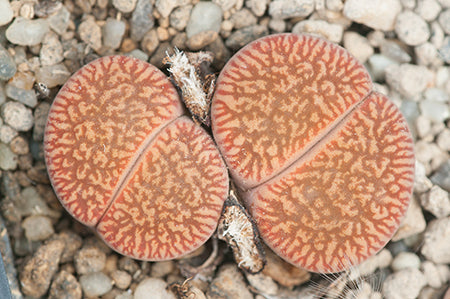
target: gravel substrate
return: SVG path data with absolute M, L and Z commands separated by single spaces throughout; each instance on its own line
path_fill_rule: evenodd
M 210 1 L 188 0 L 68 0 L 16 1 L 0 0 L 0 108 L 1 232 L 0 247 L 14 298 L 218 298 L 333 298 L 430 298 L 450 298 L 450 66 L 450 0 L 216 0 Z M 284 262 L 266 249 L 267 265 L 261 273 L 252 275 L 239 270 L 224 241 L 211 240 L 192 255 L 181 260 L 161 262 L 140 262 L 114 253 L 87 228 L 74 221 L 60 205 L 49 182 L 43 157 L 43 136 L 47 114 L 53 98 L 72 73 L 93 59 L 112 54 L 125 54 L 147 61 L 165 70 L 162 60 L 175 47 L 186 51 L 209 50 L 215 54 L 213 65 L 217 73 L 237 49 L 260 37 L 278 32 L 311 33 L 342 45 L 367 67 L 375 83 L 375 89 L 389 96 L 406 117 L 414 136 L 416 159 L 416 180 L 413 199 L 406 216 L 393 240 L 379 253 L 348 273 L 322 276 L 298 269 Z M 195 274 L 195 279 L 185 280 Z

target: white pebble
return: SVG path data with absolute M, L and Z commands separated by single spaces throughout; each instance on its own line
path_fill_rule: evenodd
M 442 286 L 443 282 L 438 269 L 434 263 L 430 261 L 424 261 L 421 267 L 424 274 L 426 278 L 428 285 L 434 288 L 439 288 Z
M 383 294 L 386 299 L 412 299 L 416 298 L 419 294 L 421 289 L 426 285 L 426 280 L 424 274 L 417 269 L 413 268 L 408 268 L 410 269 L 405 269 L 390 275 L 386 279 L 383 284 Z
M 405 97 L 413 97 L 423 92 L 433 79 L 433 73 L 424 66 L 419 66 L 411 64 L 403 64 L 399 65 L 391 65 L 386 68 L 386 80 L 391 87 L 392 87 Z
M 32 111 L 26 107 L 21 103 L 11 101 L 2 105 L 1 112 L 2 117 L 5 123 L 13 128 L 18 131 L 28 131 L 33 125 L 33 118 Z
M 135 8 L 137 0 L 112 0 L 112 3 L 115 8 L 120 11 L 124 13 L 128 13 L 133 11 Z
M 409 252 L 400 252 L 393 260 L 391 264 L 391 268 L 396 272 L 397 272 L 404 269 L 411 268 L 419 269 L 421 263 L 419 258 L 416 254 Z
M 433 186 L 429 191 L 421 195 L 420 198 L 421 204 L 423 208 L 431 213 L 438 218 L 446 217 L 446 216 L 450 215 L 450 200 L 449 193 L 438 186 Z
M 259 17 L 263 15 L 267 9 L 268 3 L 269 5 L 270 0 L 246 0 L 245 5 L 250 9 L 251 9 L 254 14 L 254 15 Z
M 385 77 L 385 73 L 388 66 L 397 64 L 394 60 L 382 54 L 375 54 L 371 56 L 370 56 L 368 60 L 368 64 L 370 73 L 374 81 L 380 81 L 384 79 Z
M 140 282 L 136 287 L 134 295 L 134 299 L 144 299 L 149 298 L 150 293 L 153 299 L 176 299 L 173 293 L 167 291 L 167 284 L 164 280 L 157 278 L 147 278 Z
M 415 197 L 412 197 L 411 201 L 407 211 L 405 217 L 402 221 L 399 228 L 393 237 L 391 241 L 396 241 L 413 236 L 424 231 L 426 227 L 426 223 L 420 206 Z
M 120 47 L 124 33 L 125 33 L 126 25 L 123 21 L 115 19 L 116 18 L 108 18 L 105 23 L 102 29 L 103 29 L 103 45 L 112 49 L 116 49 Z
M 343 39 L 344 47 L 352 54 L 362 63 L 365 63 L 369 57 L 373 55 L 374 51 L 373 47 L 369 43 L 368 39 L 355 32 L 347 31 L 344 35 Z
M 8 28 L 5 33 L 7 38 L 11 43 L 24 46 L 31 46 L 36 45 L 41 43 L 46 33 L 49 32 L 49 27 L 47 19 L 41 19 L 29 20 L 22 17 L 17 17 L 13 22 Z
M 439 23 L 446 34 L 450 34 L 450 9 L 447 9 L 440 14 L 438 19 L 439 21 Z
M 305 17 L 311 14 L 314 10 L 314 0 L 273 0 L 269 5 L 269 14 L 272 18 L 277 19 L 284 19 L 296 17 Z
M 401 13 L 397 17 L 395 27 L 395 31 L 400 40 L 409 45 L 414 46 L 419 45 L 425 42 L 429 39 L 430 35 L 430 31 L 426 22 L 418 15 L 410 11 L 406 11 Z
M 0 0 L 0 26 L 7 24 L 13 19 L 14 13 L 8 0 Z
M 48 217 L 39 215 L 33 215 L 28 217 L 22 222 L 22 226 L 24 229 L 26 238 L 31 241 L 41 241 L 46 239 L 53 235 L 54 231 L 53 226 L 51 221 Z
M 441 11 L 441 7 L 437 0 L 419 0 L 415 12 L 420 16 L 426 21 L 434 21 Z
M 329 23 L 323 20 L 305 20 L 297 23 L 292 29 L 292 33 L 298 34 L 305 33 L 309 33 L 314 35 L 318 35 L 324 38 L 336 43 L 340 43 L 342 39 L 343 33 L 343 26 L 336 24 Z
M 450 217 L 445 217 L 434 220 L 429 223 L 423 239 L 423 244 L 421 252 L 426 258 L 436 263 L 450 263 Z
M 222 12 L 221 8 L 217 5 L 213 3 L 209 2 L 200 2 L 196 4 L 192 10 L 190 18 L 186 27 L 186 32 L 188 39 L 197 34 L 203 32 L 210 31 L 219 32 L 222 20 Z
M 450 109 L 448 104 L 440 102 L 424 100 L 419 103 L 420 109 L 423 115 L 427 117 L 431 120 L 435 122 L 442 122 L 448 118 L 450 117 Z
M 43 40 L 42 45 L 40 52 L 40 57 L 41 65 L 54 65 L 63 61 L 64 58 L 63 53 L 63 47 L 59 39 L 57 34 L 51 31 L 45 35 Z
M 422 193 L 427 191 L 434 185 L 426 175 L 426 170 L 424 165 L 420 162 L 416 160 L 415 167 L 415 174 L 414 191 L 418 193 Z
M 0 140 L 2 143 L 9 144 L 18 134 L 18 132 L 14 129 L 7 125 L 1 125 L 0 128 Z
M 110 278 L 105 274 L 101 272 L 94 272 L 96 273 L 91 273 L 83 275 L 79 278 L 80 283 L 84 293 L 88 297 L 95 297 L 104 295 L 112 289 L 112 282 Z M 150 291 L 147 295 L 152 293 Z
M 349 19 L 358 23 L 361 23 L 371 28 L 386 31 L 390 31 L 394 29 L 395 20 L 398 13 L 401 11 L 402 7 L 400 1 L 396 0 L 347 0 L 344 5 L 343 14 Z

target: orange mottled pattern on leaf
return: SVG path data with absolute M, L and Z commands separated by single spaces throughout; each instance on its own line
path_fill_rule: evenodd
M 271 178 L 302 155 L 310 144 L 321 138 L 328 127 L 337 122 L 346 111 L 350 109 L 369 93 L 372 86 L 369 76 L 362 65 L 344 49 L 336 45 L 317 38 L 291 34 L 280 34 L 261 39 L 249 44 L 232 57 L 219 76 L 211 110 L 212 125 L 214 137 L 237 184 L 245 188 L 253 187 Z
M 228 176 L 224 162 L 218 154 L 213 140 L 202 129 L 184 116 L 178 119 L 162 130 L 147 148 L 131 173 L 128 180 L 114 202 L 97 227 L 99 234 L 105 241 L 122 254 L 145 260 L 164 260 L 178 257 L 194 250 L 207 241 L 214 231 L 221 213 L 223 202 L 228 192 Z
M 175 89 L 164 74 L 155 67 L 141 61 L 121 56 L 100 58 L 80 69 L 60 90 L 51 107 L 45 132 L 44 146 L 46 163 L 53 187 L 61 202 L 70 213 L 81 222 L 90 226 L 95 225 L 108 206 L 136 155 L 149 137 L 160 127 L 182 114 L 182 108 Z
M 255 217 L 262 235 L 267 244 L 282 257 L 296 265 L 317 272 L 336 272 L 363 261 L 380 250 L 391 238 L 408 208 L 414 180 L 414 165 L 413 142 L 406 122 L 394 104 L 381 94 L 373 93 L 339 125 L 336 129 L 317 145 L 315 149 L 298 161 L 280 176 L 247 194 L 247 198 L 252 213 Z

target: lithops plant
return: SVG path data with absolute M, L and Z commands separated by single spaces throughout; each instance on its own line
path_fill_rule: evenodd
M 228 190 L 228 176 L 225 165 L 210 136 L 185 115 L 176 90 L 165 75 L 155 67 L 143 61 L 123 56 L 110 56 L 93 61 L 76 72 L 60 90 L 51 107 L 45 131 L 44 145 L 45 157 L 49 175 L 56 194 L 67 211 L 82 223 L 94 228 L 110 247 L 122 254 L 143 260 L 165 260 L 182 256 L 201 246 L 214 233 Z
M 327 273 L 340 271 L 352 264 L 358 264 L 381 249 L 392 237 L 408 207 L 413 185 L 414 165 L 413 142 L 406 122 L 397 108 L 383 95 L 373 91 L 369 75 L 363 66 L 343 48 L 319 38 L 304 35 L 280 34 L 262 38 L 247 45 L 231 58 L 219 75 L 211 109 L 211 118 L 213 135 L 232 176 L 256 222 L 265 243 L 288 262 L 311 271 Z

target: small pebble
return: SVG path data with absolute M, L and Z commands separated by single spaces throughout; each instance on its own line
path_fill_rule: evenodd
M 418 161 L 416 161 L 415 166 L 415 174 L 414 191 L 417 193 L 423 193 L 429 190 L 430 190 L 433 185 L 433 184 L 430 180 L 426 175 L 426 170 L 424 164 Z
M 82 275 L 79 279 L 80 284 L 84 294 L 88 297 L 92 297 L 101 296 L 109 292 L 112 288 L 113 283 L 109 277 L 105 274 L 101 272 L 96 272 L 94 273 L 90 273 Z M 154 293 L 150 292 L 146 295 Z
M 264 294 L 271 295 L 276 295 L 279 290 L 278 286 L 272 278 L 262 273 L 257 273 L 259 274 L 247 274 L 246 277 L 251 286 L 253 286 L 255 289 Z
M 41 65 L 54 65 L 63 61 L 64 57 L 63 56 L 63 47 L 56 33 L 50 32 L 45 35 L 43 40 L 42 45 L 40 52 L 40 57 Z
M 366 37 L 364 37 L 357 33 L 352 31 L 348 31 L 344 33 L 343 39 L 344 47 L 360 61 L 361 63 L 365 63 L 369 57 L 373 55 L 374 51 L 373 47 L 370 44 Z
M 0 128 L 0 142 L 4 143 L 5 144 L 9 144 L 18 134 L 18 132 L 14 129 L 7 125 L 1 125 Z
M 426 227 L 426 222 L 423 215 L 421 207 L 414 196 L 411 201 L 405 216 L 402 221 L 399 228 L 392 238 L 392 241 L 398 241 L 405 238 L 413 236 L 424 231 Z
M 14 76 L 17 70 L 16 64 L 15 63 L 13 59 L 7 50 L 1 45 L 0 46 L 0 65 L 2 66 L 0 69 L 0 80 L 4 80 L 4 81 L 8 80 Z M 0 0 L 0 4 L 2 0 Z M 0 6 L 0 10 L 1 12 L 1 8 Z
M 419 257 L 415 254 L 411 252 L 400 252 L 393 260 L 391 264 L 391 268 L 396 272 L 400 271 L 404 269 L 412 268 L 419 269 L 421 263 Z
M 435 122 L 442 122 L 450 117 L 450 108 L 448 104 L 440 102 L 424 100 L 419 103 L 419 106 L 421 111 L 424 116 Z
M 450 9 L 446 9 L 446 10 L 440 13 L 439 18 L 439 23 L 441 26 L 444 32 L 448 35 L 450 35 Z
M 42 141 L 44 136 L 44 132 L 48 114 L 50 108 L 50 104 L 46 102 L 42 102 L 35 108 L 34 113 L 34 119 L 33 136 L 33 140 L 36 141 Z
M 411 61 L 411 57 L 406 50 L 401 47 L 396 41 L 392 40 L 385 40 L 381 43 L 380 48 L 380 52 L 387 57 L 391 58 L 392 59 L 399 63 L 406 63 Z
M 401 4 L 399 0 L 380 0 L 376 1 L 370 0 L 346 0 L 344 6 L 343 13 L 345 17 L 355 22 L 363 24 L 374 29 L 377 29 L 385 31 L 389 31 L 393 30 L 396 18 L 402 9 Z
M 272 18 L 277 19 L 285 19 L 297 17 L 305 17 L 311 14 L 314 10 L 314 0 L 275 0 L 269 3 L 269 14 Z
M 425 42 L 429 39 L 430 35 L 430 31 L 426 22 L 418 15 L 413 12 L 409 11 L 404 11 L 397 16 L 395 27 L 395 31 L 400 40 L 404 42 L 405 44 L 413 46 L 419 45 Z
M 267 249 L 266 252 L 266 258 L 267 262 L 262 272 L 266 275 L 271 278 L 279 284 L 285 287 L 291 288 L 304 282 L 308 281 L 310 278 L 310 273 L 303 269 L 294 266 L 288 263 L 283 260 L 273 252 Z
M 63 263 L 72 262 L 76 253 L 78 250 L 82 245 L 82 240 L 80 236 L 75 233 L 71 231 L 64 231 L 58 234 L 58 238 L 64 242 L 65 244 L 64 251 L 62 252 L 61 259 L 61 263 Z
M 218 37 L 218 33 L 214 31 L 203 31 L 191 37 L 186 41 L 186 45 L 189 49 L 193 51 L 197 51 L 201 49 L 215 41 Z
M 141 45 L 143 49 L 144 50 L 150 55 L 152 55 L 156 49 L 157 49 L 159 44 L 159 40 L 155 29 L 152 29 L 145 34 L 142 40 Z
M 438 167 L 430 178 L 432 182 L 447 191 L 450 192 L 450 159 Z
M 74 262 L 76 270 L 78 274 L 84 274 L 97 272 L 102 271 L 105 266 L 106 260 L 106 254 L 97 247 L 95 246 L 88 246 L 84 247 L 77 251 L 74 257 Z
M 18 131 L 28 131 L 33 125 L 33 118 L 32 114 L 31 109 L 26 108 L 22 103 L 10 101 L 2 105 L 1 110 L 1 115 L 5 123 L 13 128 Z
M 64 242 L 60 240 L 54 239 L 41 246 L 25 264 L 19 276 L 22 291 L 25 295 L 33 297 L 41 297 L 46 293 L 50 285 L 52 279 L 58 268 L 60 257 L 64 247 Z
M 269 5 L 270 0 L 246 0 L 245 3 L 246 7 L 247 7 L 252 11 L 255 16 L 259 17 L 263 16 L 267 9 L 268 3 Z
M 58 12 L 48 17 L 48 20 L 50 28 L 58 34 L 61 35 L 65 32 L 69 26 L 70 20 L 70 13 L 67 8 L 63 5 L 58 11 Z
M 24 46 L 31 46 L 36 45 L 41 43 L 46 33 L 49 32 L 49 27 L 47 19 L 41 19 L 29 20 L 22 17 L 17 17 L 13 22 L 8 28 L 5 33 L 7 38 L 11 43 Z
M 155 4 L 155 8 L 156 8 L 163 18 L 167 18 L 170 14 L 172 10 L 181 5 L 189 4 L 191 2 L 187 0 L 156 0 Z
M 212 0 L 212 2 L 220 6 L 222 10 L 223 11 L 225 12 L 231 10 L 233 7 L 235 10 L 239 10 L 242 8 L 243 2 L 242 0 Z
M 152 14 L 153 8 L 151 1 L 147 0 L 137 0 L 136 7 L 132 14 L 130 21 L 130 26 L 131 38 L 135 41 L 141 41 L 144 36 L 154 25 L 154 19 Z
M 15 170 L 17 167 L 17 163 L 18 159 L 17 155 L 12 152 L 10 148 L 10 147 L 3 143 L 0 143 L 0 169 L 5 170 Z
M 305 33 L 309 33 L 315 35 L 319 35 L 331 41 L 336 43 L 340 43 L 342 39 L 343 35 L 343 26 L 336 24 L 329 23 L 323 20 L 305 20 L 297 23 L 292 29 L 292 33 L 298 34 Z
M 96 23 L 94 18 L 93 17 L 89 17 L 81 23 L 78 27 L 78 33 L 82 41 L 89 45 L 92 49 L 97 50 L 101 49 L 102 43 L 102 34 L 100 26 Z
M 165 261 L 161 262 L 157 262 L 152 265 L 151 272 L 151 277 L 162 278 L 169 274 L 175 269 L 175 265 L 173 261 Z
M 424 91 L 427 86 L 433 78 L 432 72 L 423 66 L 419 66 L 411 64 L 402 64 L 400 65 L 389 65 L 386 69 L 386 80 L 390 86 L 396 90 L 401 94 L 406 97 L 413 97 L 419 94 Z
M 421 204 L 423 208 L 431 213 L 438 218 L 446 217 L 446 216 L 450 215 L 450 200 L 449 193 L 438 186 L 433 186 L 429 191 L 421 195 L 420 198 Z
M 236 266 L 237 265 L 227 264 L 220 268 L 217 275 L 213 280 L 209 286 L 207 293 L 207 298 L 211 299 L 232 298 L 249 299 L 253 299 L 253 295 L 250 293 L 242 275 L 238 270 Z
M 268 30 L 267 26 L 259 25 L 254 25 L 234 31 L 226 40 L 225 45 L 230 48 L 236 50 L 244 46 L 252 41 L 257 39 L 268 34 Z
M 82 299 L 82 290 L 80 284 L 74 276 L 66 271 L 62 270 L 56 274 L 56 275 L 53 279 L 50 289 L 48 299 Z
M 186 32 L 188 39 L 199 33 L 206 31 L 210 31 L 219 32 L 222 19 L 222 11 L 219 6 L 211 2 L 199 2 L 193 7 L 188 23 L 186 27 Z
M 439 49 L 438 52 L 443 61 L 447 63 L 450 63 L 450 38 L 448 35 L 444 40 L 442 45 Z
M 443 280 L 440 276 L 439 270 L 433 262 L 428 261 L 424 261 L 422 264 L 421 268 L 426 278 L 428 285 L 434 288 L 440 288 L 445 282 L 441 281 Z
M 7 84 L 5 90 L 8 97 L 17 101 L 27 106 L 32 108 L 36 106 L 37 104 L 37 98 L 36 93 L 32 90 L 27 90 L 10 85 L 12 84 Z
M 48 88 L 52 88 L 65 83 L 71 75 L 66 66 L 62 63 L 54 65 L 48 66 L 43 66 L 37 70 L 36 74 L 36 78 L 38 82 L 44 84 Z
M 423 244 L 421 252 L 425 257 L 435 263 L 440 264 L 450 263 L 450 252 L 449 248 L 450 240 L 450 217 L 445 217 L 434 220 L 429 223 L 424 236 L 423 240 Z
M 426 21 L 431 22 L 429 21 L 434 21 L 441 11 L 441 7 L 438 1 L 434 0 L 418 0 L 417 6 L 415 10 L 416 13 Z
M 167 290 L 167 284 L 164 280 L 157 278 L 146 278 L 138 284 L 135 290 L 134 295 L 134 299 L 145 299 L 149 298 L 149 294 L 151 294 L 153 299 L 176 299 L 175 295 L 171 292 Z
M 114 282 L 115 287 L 119 288 L 120 289 L 127 289 L 129 286 L 132 280 L 132 276 L 126 272 L 121 270 L 114 270 L 114 271 L 110 273 L 110 275 Z
M 375 255 L 370 257 L 354 268 L 350 268 L 349 279 L 355 280 L 362 276 L 369 276 L 373 274 L 377 269 L 382 269 L 388 267 L 391 263 L 393 259 L 392 255 L 390 251 L 386 249 L 383 249 Z
M 42 241 L 50 237 L 54 232 L 53 226 L 51 221 L 48 217 L 39 215 L 33 215 L 28 217 L 22 222 L 22 226 L 24 229 L 26 238 L 31 241 Z
M 29 149 L 28 140 L 26 139 L 22 136 L 16 136 L 10 143 L 10 147 L 13 153 L 20 155 L 24 155 L 29 153 Z
M 426 279 L 423 273 L 417 269 L 413 268 L 408 268 L 392 274 L 387 277 L 383 284 L 383 294 L 386 299 L 412 299 L 416 298 L 419 294 L 421 289 L 426 285 Z
M 6 25 L 7 24 L 12 20 L 14 16 L 14 12 L 12 8 L 11 7 L 10 2 L 7 0 L 0 0 L 0 26 Z
M 370 56 L 368 60 L 368 64 L 370 73 L 374 81 L 379 81 L 384 80 L 385 76 L 386 69 L 391 65 L 395 65 L 396 63 L 395 61 L 381 54 L 375 54 L 371 56 Z
M 112 3 L 114 7 L 118 10 L 123 13 L 127 13 L 131 12 L 135 9 L 136 3 L 137 0 L 112 0 Z
M 230 20 L 233 24 L 235 29 L 239 29 L 253 25 L 257 24 L 257 18 L 252 14 L 250 10 L 244 8 L 244 9 L 240 10 L 233 14 L 230 18 Z
M 415 47 L 414 50 L 416 56 L 417 64 L 426 66 L 439 63 L 438 62 L 438 51 L 436 47 L 431 43 L 430 42 L 426 42 L 421 45 Z
M 169 22 L 170 20 L 170 26 L 178 30 L 179 31 L 183 31 L 186 27 L 188 23 L 191 11 L 193 7 L 192 5 L 186 5 L 176 8 L 170 15 Z
M 102 30 L 103 30 L 103 45 L 112 49 L 116 49 L 120 47 L 121 42 L 125 32 L 126 26 L 125 22 L 112 18 L 108 18 L 105 23 Z

